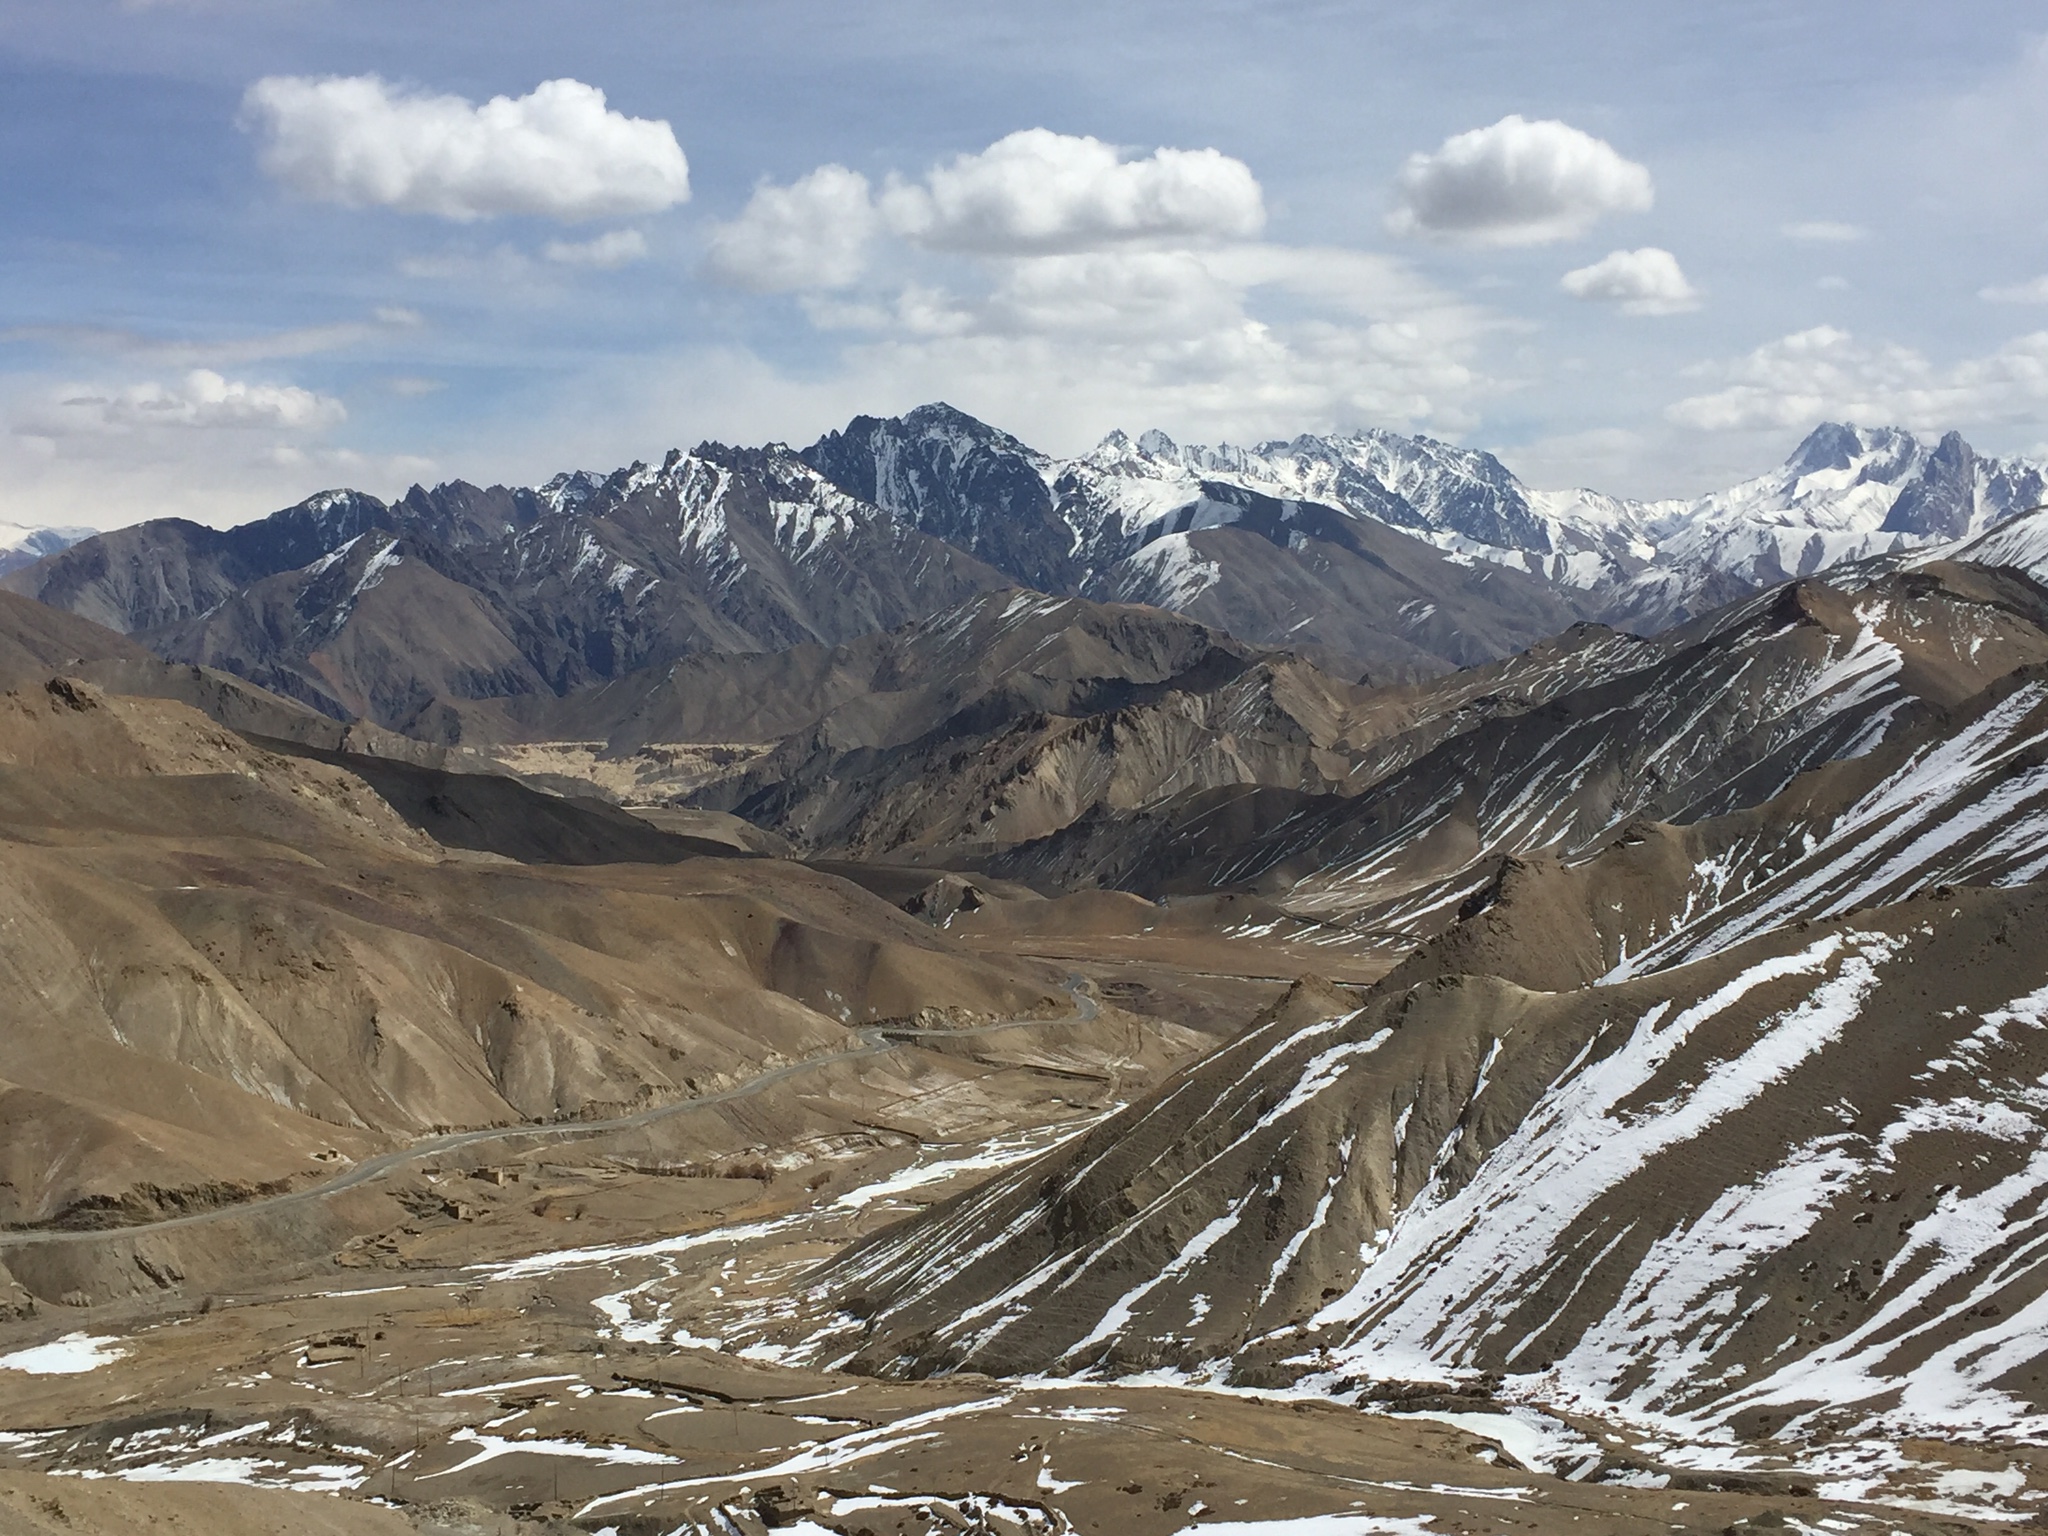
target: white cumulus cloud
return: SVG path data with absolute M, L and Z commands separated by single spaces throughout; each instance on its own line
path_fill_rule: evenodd
M 990 329 L 1012 335 L 1071 335 L 1102 344 L 1141 338 L 1184 338 L 1233 330 L 1242 325 L 1241 288 L 1189 251 L 1111 251 L 1049 256 L 1014 262 L 990 295 L 983 317 Z
M 1387 223 L 1397 233 L 1482 245 L 1526 245 L 1553 242 L 1583 234 L 1605 214 L 1648 210 L 1655 196 L 1651 175 L 1645 167 L 1624 157 L 1605 141 L 1557 120 L 1530 121 L 1512 114 L 1490 126 L 1451 136 L 1435 152 L 1412 155 L 1395 178 L 1396 205 Z
M 894 182 L 883 195 L 882 208 L 892 230 L 928 247 L 998 254 L 1072 253 L 1132 242 L 1195 242 L 1254 237 L 1264 226 L 1265 212 L 1260 186 L 1247 165 L 1214 149 L 1161 148 L 1137 159 L 1096 138 L 1035 128 L 1012 133 L 987 148 L 933 169 L 922 183 Z
M 355 207 L 380 206 L 464 221 L 505 214 L 534 214 L 569 221 L 646 214 L 672 207 L 689 197 L 688 164 L 668 122 L 628 117 L 607 107 L 603 91 L 573 79 L 546 80 L 524 97 L 497 96 L 479 106 L 459 96 L 411 92 L 373 76 L 311 78 L 276 75 L 256 81 L 245 94 L 242 121 L 260 138 L 263 170 L 303 197 Z
M 1111 419 L 1171 421 L 1178 430 L 1215 435 L 1272 434 L 1371 422 L 1457 431 L 1472 425 L 1472 404 L 1493 386 L 1471 366 L 1490 319 L 1387 259 L 1361 253 L 1240 245 L 1205 251 L 1126 249 L 1018 258 L 1002 263 L 985 294 L 913 284 L 885 304 L 814 300 L 808 307 L 817 325 L 841 332 L 868 332 L 841 353 L 849 377 L 864 379 L 869 397 L 1004 401 L 1003 420 L 1046 441 L 1077 445 Z M 1260 294 L 1284 288 L 1291 299 L 1285 322 L 1260 317 Z
M 566 265 L 613 269 L 644 259 L 648 253 L 647 240 L 639 230 L 628 228 L 609 231 L 590 240 L 578 242 L 550 241 L 544 246 L 542 255 L 549 261 Z
M 1775 340 L 1732 362 L 1711 365 L 1695 371 L 1724 382 L 1720 389 L 1678 400 L 1665 413 L 1677 425 L 1708 431 L 1801 430 L 1827 418 L 1902 426 L 1915 431 L 1940 432 L 1962 423 L 2030 423 L 2048 418 L 2048 331 L 2019 337 L 1989 354 L 1941 366 L 1914 349 L 1891 343 L 1868 343 L 1837 327 L 1819 326 Z
M 232 380 L 210 369 L 194 369 L 175 383 L 148 381 L 110 390 L 75 385 L 57 391 L 51 407 L 26 429 L 32 435 L 65 436 L 81 433 L 127 432 L 160 428 L 200 429 L 259 428 L 309 431 L 336 425 L 347 416 L 341 401 L 297 386 Z
M 1136 159 L 1098 139 L 1031 129 L 1010 134 L 981 152 L 957 156 L 916 183 L 893 175 L 878 196 L 864 175 L 834 163 L 822 166 L 788 186 L 761 185 L 737 218 L 712 229 L 706 271 L 720 281 L 761 291 L 844 288 L 864 276 L 874 239 L 885 232 L 928 250 L 999 259 L 1040 258 L 1135 248 L 1200 248 L 1255 236 L 1266 216 L 1258 182 L 1244 163 L 1211 149 L 1162 148 Z
M 1381 254 L 1263 244 L 1264 198 L 1250 167 L 1213 149 L 1131 152 L 1096 139 L 1031 128 L 941 163 L 914 180 L 893 173 L 877 184 L 847 167 L 829 164 L 790 184 L 759 186 L 739 216 L 710 232 L 708 275 L 756 290 L 802 292 L 802 311 L 836 357 L 837 368 L 800 383 L 759 365 L 745 394 L 690 397 L 734 435 L 765 398 L 800 395 L 820 410 L 893 408 L 937 397 L 985 411 L 1035 440 L 1077 447 L 1097 439 L 1106 421 L 1144 419 L 1197 435 L 1266 434 L 1372 421 L 1459 432 L 1473 423 L 1475 402 L 1498 387 L 1473 366 L 1494 318 Z M 786 422 L 761 429 L 787 436 Z
M 1698 309 L 1701 295 L 1686 278 L 1674 254 L 1660 248 L 1646 247 L 1634 250 L 1617 250 L 1595 263 L 1565 273 L 1560 285 L 1569 295 L 1582 300 L 1619 304 L 1624 313 L 1635 315 L 1669 315 Z
M 864 270 L 868 245 L 880 224 L 866 177 L 843 166 L 828 163 L 787 186 L 758 186 L 738 219 L 713 227 L 707 258 L 707 271 L 719 280 L 763 292 L 845 287 L 858 279 Z

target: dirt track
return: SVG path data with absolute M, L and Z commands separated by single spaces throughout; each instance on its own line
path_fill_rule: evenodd
M 732 1089 L 621 1116 L 540 1126 L 490 1127 L 435 1137 L 364 1161 L 335 1176 L 299 1190 L 164 1219 L 109 1228 L 0 1232 L 0 1250 L 60 1243 L 79 1243 L 191 1226 L 309 1203 L 361 1187 L 395 1170 L 455 1150 L 515 1139 L 546 1141 L 593 1136 L 637 1128 L 752 1097 L 799 1074 L 889 1052 L 921 1039 L 957 1038 L 1038 1025 L 1089 1023 L 1100 1015 L 1100 1005 L 1083 990 L 1086 980 L 1076 973 L 1064 984 L 1076 1003 L 1074 1013 L 1062 1018 L 1017 1017 L 957 1028 L 932 1028 L 903 1025 L 862 1026 L 853 1032 L 861 1044 L 836 1052 L 810 1057 L 769 1070 Z

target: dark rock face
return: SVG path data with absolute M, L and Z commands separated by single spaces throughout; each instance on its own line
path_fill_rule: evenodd
M 1411 679 L 1493 659 L 1567 627 L 1584 615 L 1568 596 L 1537 578 L 1493 565 L 1462 564 L 1396 529 L 1319 503 L 1285 500 L 1225 482 L 1202 482 L 1200 498 L 1141 529 L 1124 559 L 1096 573 L 1083 590 L 1091 597 L 1174 608 L 1257 645 L 1299 647 L 1332 659 L 1359 658 L 1375 680 Z
M 1585 629 L 1524 657 L 1444 682 L 1408 721 L 1434 748 L 1353 742 L 1371 787 L 1352 795 L 1192 794 L 1179 829 L 1219 855 L 1192 887 L 1268 877 L 1279 910 L 1340 916 L 1361 936 L 1407 922 L 1408 954 L 1374 987 L 1346 994 L 1306 977 L 1241 1036 L 1062 1148 L 869 1237 L 835 1259 L 823 1280 L 863 1326 L 853 1368 L 889 1375 L 1176 1371 L 1246 1387 L 1292 1386 L 1345 1398 L 1378 1377 L 1491 1382 L 1587 1406 L 1654 1411 L 1659 1423 L 1764 1438 L 1789 1417 L 1869 1433 L 1973 1435 L 1983 1415 L 2035 1426 L 2048 1411 L 2037 1317 L 2048 1273 L 2035 1228 L 2048 1124 L 2048 957 L 2037 944 L 2048 811 L 2048 593 L 2018 571 L 1935 561 L 1852 587 L 1794 582 L 1655 642 Z M 1170 815 L 1127 844 L 1157 855 Z M 1364 834 L 1354 845 L 1318 840 L 1341 823 Z
M 1882 525 L 1883 530 L 1926 535 L 1947 539 L 1959 538 L 1970 531 L 1978 509 L 1978 458 L 1970 446 L 1953 430 L 1944 436 L 1929 456 L 1919 476 L 1903 488 Z
M 2041 467 L 1979 457 L 1954 433 L 1931 452 L 1902 431 L 1819 427 L 1778 474 L 1672 512 L 1592 495 L 1531 493 L 1491 454 L 1379 430 L 1210 449 L 1115 433 L 1083 457 L 1058 462 L 950 406 L 934 403 L 897 418 L 860 417 L 803 452 L 708 445 L 603 476 L 577 471 L 537 487 L 417 486 L 395 503 L 337 490 L 231 531 L 170 519 L 93 537 L 2 577 L 5 587 L 133 636 L 163 657 L 229 670 L 340 719 L 363 718 L 442 742 L 516 733 L 550 701 L 695 656 L 835 646 L 947 611 L 977 594 L 1016 584 L 1052 595 L 1171 609 L 1258 647 L 1289 649 L 1343 678 L 1410 683 L 1512 654 L 1588 618 L 1652 631 L 1854 554 L 1976 531 L 2048 495 Z M 1822 536 L 1844 483 L 1901 488 L 1884 526 Z
M 804 451 L 803 458 L 835 485 L 920 530 L 953 543 L 1026 587 L 1053 593 L 1070 592 L 1084 573 L 1074 558 L 1072 532 L 1059 517 L 1044 472 L 1051 462 L 1015 439 L 941 402 L 892 419 L 857 416 L 843 432 L 830 433 Z
M 453 484 L 414 490 L 393 507 L 357 493 L 332 493 L 226 533 L 171 520 L 101 535 L 13 577 L 13 589 L 133 635 L 165 658 L 219 667 L 332 714 L 453 740 L 476 724 L 466 705 L 583 688 L 698 651 L 771 651 L 888 629 L 1007 583 L 999 573 L 967 554 L 838 491 L 785 449 L 741 450 L 710 444 L 655 468 L 638 464 L 605 478 L 566 476 L 537 491 Z
M 1063 467 L 951 407 L 935 404 L 887 422 L 865 417 L 807 449 L 804 458 L 841 489 L 952 542 L 1037 591 L 1175 608 L 1258 645 L 1290 645 L 1344 664 L 1361 661 L 1378 677 L 1415 677 L 1504 654 L 1585 616 L 1585 607 L 1539 578 L 1491 564 L 1477 573 L 1410 535 L 1450 528 L 1482 541 L 1547 551 L 1550 538 L 1511 475 L 1493 456 L 1390 434 L 1368 434 L 1362 456 L 1338 453 L 1327 440 L 1306 437 L 1249 450 L 1186 450 L 1156 431 L 1134 440 L 1113 433 L 1096 451 Z M 1275 463 L 1317 492 L 1313 498 L 1277 496 L 1227 477 Z M 1391 480 L 1407 485 L 1415 499 L 1389 488 Z
M 1788 467 L 1798 474 L 1805 475 L 1828 470 L 1846 469 L 1863 450 L 1853 427 L 1842 423 L 1823 423 L 1812 431 L 1794 451 L 1788 460 Z

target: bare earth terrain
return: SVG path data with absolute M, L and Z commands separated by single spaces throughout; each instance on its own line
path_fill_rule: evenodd
M 1154 608 L 1027 594 L 956 561 L 950 604 L 902 622 L 880 589 L 800 646 L 713 652 L 518 704 L 468 698 L 436 743 L 333 717 L 0 592 L 0 1531 L 992 1536 L 1439 1536 L 1515 1532 L 1973 1533 L 2041 1519 L 2048 1497 L 2048 524 L 2038 512 L 2002 525 L 1999 559 L 1903 555 L 1769 588 L 1647 639 L 1585 624 L 1488 664 L 1375 686 Z M 371 543 L 263 578 L 185 637 L 209 657 L 376 552 Z M 387 676 L 363 637 L 345 668 L 315 645 L 264 674 L 322 705 Z M 810 471 L 749 459 L 762 507 Z M 87 596 L 115 579 L 74 559 Z

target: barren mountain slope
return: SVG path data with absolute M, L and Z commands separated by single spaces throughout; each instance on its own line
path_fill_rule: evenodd
M 344 491 L 325 492 L 255 523 L 224 531 L 179 519 L 155 520 L 87 537 L 45 559 L 5 575 L 5 588 L 126 633 L 143 633 L 204 615 L 256 580 L 307 565 L 362 534 L 391 525 L 389 509 L 375 498 Z
M 1958 702 L 2015 667 L 2048 659 L 2048 599 L 2027 576 L 1947 563 L 1886 577 L 1852 594 L 1812 581 L 1792 584 L 1649 641 L 1589 633 L 1514 665 L 1488 669 L 1504 686 L 1475 699 L 1463 677 L 1409 729 L 1363 745 L 1347 796 L 1306 796 L 1277 789 L 1210 790 L 1124 815 L 1099 811 L 1064 832 L 991 861 L 995 873 L 1055 883 L 1099 883 L 1150 893 L 1229 886 L 1262 890 L 1297 910 L 1383 931 L 1399 946 L 1438 930 L 1491 879 L 1503 855 L 1587 853 L 1638 816 L 1688 822 L 1765 801 L 1806 768 L 1867 753 L 1930 705 Z
M 1357 745 L 1412 721 L 1414 701 L 1338 680 L 1288 652 L 1262 653 L 1168 610 L 1054 598 L 1012 589 L 977 596 L 927 620 L 828 649 L 808 645 L 770 654 L 695 656 L 559 699 L 530 699 L 511 711 L 527 740 L 490 749 L 522 772 L 546 767 L 637 805 L 734 810 L 813 853 L 934 862 L 974 858 L 1058 828 L 1103 800 L 1127 808 L 1202 782 L 1341 788 Z
M 1832 1432 L 2040 1434 L 2044 1401 L 2040 1213 L 2047 963 L 2027 937 L 2044 918 L 2041 891 L 1952 892 L 1767 935 L 1695 964 L 1594 988 L 1543 994 L 1483 976 L 1383 983 L 1358 1010 L 1299 992 L 1276 1018 L 1059 1154 L 876 1239 L 838 1265 L 838 1282 L 867 1321 L 863 1359 L 890 1371 L 1178 1366 L 1248 1383 L 1297 1378 L 1339 1395 L 1372 1378 L 1508 1373 L 1519 1392 L 1631 1414 L 1688 1437 Z
M 987 594 L 917 625 L 836 648 L 754 657 L 701 657 L 549 706 L 551 729 L 611 729 L 610 740 L 559 746 L 632 767 L 640 797 L 670 793 L 747 819 L 830 856 L 977 866 L 1051 887 L 1110 885 L 1155 894 L 1234 888 L 1285 896 L 1290 909 L 1414 937 L 1432 931 L 1489 878 L 1499 857 L 1553 848 L 1576 854 L 1640 814 L 1687 821 L 1759 801 L 1810 765 L 1867 752 L 1925 703 L 1959 700 L 2014 666 L 2048 658 L 2048 600 L 2030 577 L 1950 561 L 1863 576 L 1850 590 L 1798 583 L 1647 641 L 1584 625 L 1504 661 L 1425 683 L 1376 690 L 1339 682 L 1287 653 L 1259 653 L 1173 614 L 1011 593 Z M 747 731 L 791 728 L 771 751 L 745 742 Z
M 150 523 L 96 537 L 6 578 L 8 588 L 134 635 L 167 659 L 214 665 L 330 713 L 445 741 L 504 733 L 497 701 L 566 691 L 700 650 L 772 650 L 888 629 L 1006 582 L 993 568 L 835 489 L 786 449 L 739 450 L 706 443 L 692 456 L 674 452 L 660 468 L 639 464 L 607 477 L 562 477 L 537 490 L 445 485 L 390 506 L 354 492 L 329 492 L 256 523 L 222 533 L 179 522 Z
M 2048 1433 L 2048 1272 L 2041 1235 L 2048 1178 L 2048 957 L 2033 940 L 2047 908 L 2048 676 L 2030 664 L 1959 700 L 1972 658 L 2022 643 L 2030 585 L 2000 573 L 1949 566 L 1859 594 L 1851 654 L 1893 646 L 1875 689 L 1866 663 L 1859 703 L 1902 722 L 1885 741 L 1807 772 L 1751 807 L 1677 826 L 1638 822 L 1578 857 L 1507 861 L 1442 932 L 1355 1002 L 1307 981 L 1243 1037 L 1059 1152 L 876 1237 L 837 1261 L 823 1292 L 844 1314 L 809 1347 L 856 1350 L 859 1366 L 888 1374 L 1169 1371 L 1242 1386 L 1294 1385 L 1339 1400 L 1386 1395 L 1400 1379 L 1500 1384 L 1509 1397 L 1618 1417 L 1651 1437 L 1607 1470 L 1799 1464 L 1838 1476 L 1912 1435 L 2027 1441 Z M 1826 616 L 1810 585 L 1778 598 L 1795 627 Z M 1746 623 L 1733 629 L 1751 653 L 1786 630 Z
M 1117 435 L 1083 459 L 1056 462 L 949 406 L 934 403 L 888 421 L 863 417 L 805 450 L 805 458 L 842 489 L 880 505 L 905 523 L 949 540 L 1021 581 L 1053 593 L 1175 609 L 1258 646 L 1287 646 L 1329 662 L 1358 657 L 1380 681 L 1435 674 L 1502 655 L 1563 628 L 1586 611 L 1544 579 L 1494 563 L 1460 562 L 1415 536 L 1424 523 L 1402 496 L 1373 484 L 1371 496 L 1346 500 L 1239 473 L 1243 457 L 1166 463 Z
M 1761 806 L 1683 826 L 1635 822 L 1589 859 L 1509 861 L 1493 884 L 1467 904 L 1468 918 L 1409 963 L 1491 970 L 1533 986 L 1564 988 L 1601 978 L 1634 975 L 1711 954 L 1779 926 L 1842 915 L 1948 885 L 2011 886 L 2038 881 L 2048 866 L 2048 668 L 2020 669 L 1958 707 L 1931 714 L 1910 731 L 1868 755 L 1813 770 Z M 1548 934 L 1541 947 L 1526 942 L 1537 924 Z
M 1263 660 L 1227 681 L 1175 689 L 1151 700 L 1079 717 L 1030 711 L 977 730 L 978 721 L 961 721 L 896 749 L 810 754 L 785 775 L 734 806 L 739 813 L 831 855 L 972 866 L 1096 812 L 1130 810 L 1204 787 L 1273 785 L 1312 792 L 1341 792 L 1351 765 L 1347 755 L 1298 713 L 1303 693 L 1314 703 L 1327 699 L 1328 680 L 1302 663 Z M 773 757 L 747 777 L 777 765 Z
M 895 746 L 946 727 L 964 715 L 993 722 L 1030 711 L 1088 714 L 1212 678 L 1227 678 L 1251 663 L 1253 649 L 1193 620 L 1164 610 L 1063 599 L 1012 588 L 975 595 L 928 618 L 828 648 L 809 644 L 774 652 L 697 655 L 569 696 L 521 720 L 529 736 L 599 737 L 615 755 L 660 743 L 773 743 L 799 737 L 808 751 Z
M 933 1007 L 989 1014 L 1060 1008 L 1042 981 L 949 951 L 931 929 L 841 881 L 780 862 L 707 860 L 572 868 L 457 858 L 410 826 L 361 778 L 338 766 L 263 751 L 178 703 L 110 697 L 83 683 L 60 680 L 0 697 L 0 884 L 9 913 L 0 931 L 0 1028 L 12 1121 L 7 1220 L 45 1220 L 100 1203 L 140 1207 L 317 1171 L 309 1156 L 442 1126 L 502 1123 L 685 1097 L 789 1058 L 844 1045 L 849 1025 Z M 653 856 L 672 859 L 689 844 L 646 829 Z M 211 1124 L 236 1128 L 218 1139 L 192 1133 Z
M 1061 827 L 1095 806 L 1133 807 L 1198 785 L 1250 783 L 1337 788 L 1350 770 L 1346 743 L 1371 695 L 1284 653 L 1262 655 L 1220 634 L 1159 610 L 999 593 L 888 639 L 885 668 L 866 663 L 865 675 L 895 685 L 846 702 L 725 781 L 694 793 L 694 803 L 724 807 L 834 856 L 970 861 Z

